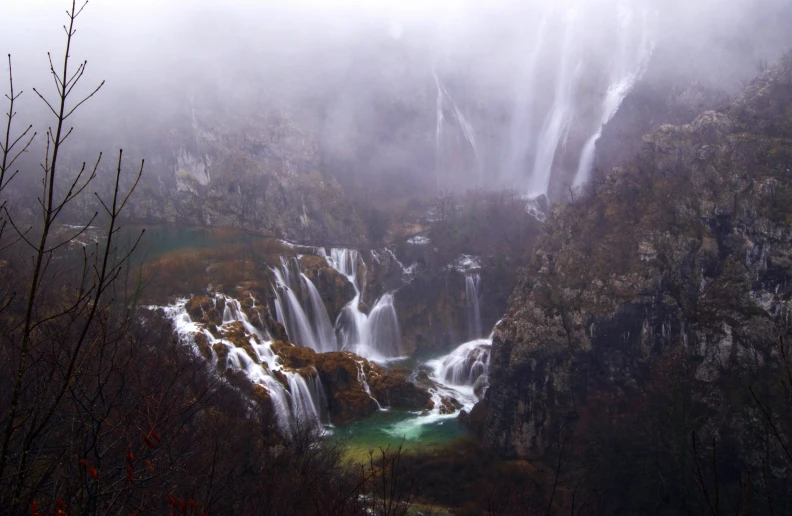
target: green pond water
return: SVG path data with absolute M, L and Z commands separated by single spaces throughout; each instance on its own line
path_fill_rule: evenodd
M 448 445 L 457 439 L 468 435 L 466 429 L 460 424 L 455 415 L 423 415 L 413 412 L 392 409 L 377 412 L 368 417 L 345 426 L 330 428 L 326 439 L 338 441 L 344 448 L 347 456 L 356 461 L 368 459 L 368 450 L 376 450 L 389 446 L 393 449 L 403 442 L 405 450 L 417 453 L 429 453 L 434 449 Z
M 194 227 L 159 226 L 148 226 L 135 254 L 138 260 L 152 259 L 170 252 L 182 249 L 203 249 L 232 244 L 245 244 L 254 242 L 266 237 L 248 234 L 242 231 L 230 230 L 220 230 L 208 228 Z M 136 237 L 141 228 L 131 227 L 124 232 L 127 238 Z

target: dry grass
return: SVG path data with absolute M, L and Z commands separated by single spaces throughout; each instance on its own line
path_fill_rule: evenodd
M 161 303 L 173 296 L 184 296 L 205 291 L 210 284 L 214 290 L 229 292 L 243 283 L 249 288 L 269 284 L 271 277 L 270 267 L 279 265 L 281 256 L 294 256 L 294 250 L 273 239 L 262 239 L 251 243 L 237 243 L 204 248 L 184 248 L 170 252 L 145 263 L 141 266 L 141 279 L 144 301 L 151 303 Z

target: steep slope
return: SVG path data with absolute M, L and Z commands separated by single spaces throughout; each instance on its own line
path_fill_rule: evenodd
M 613 170 L 602 183 L 593 184 L 575 204 L 555 207 L 538 242 L 534 259 L 522 272 L 505 317 L 494 333 L 484 440 L 507 455 L 538 456 L 557 441 L 560 428 L 583 430 L 593 416 L 605 414 L 616 419 L 630 412 L 645 391 L 665 378 L 689 374 L 693 395 L 712 410 L 709 420 L 732 430 L 738 443 L 751 437 L 744 429 L 749 419 L 745 406 L 733 400 L 744 395 L 751 380 L 777 364 L 777 335 L 785 333 L 790 311 L 792 252 L 792 55 L 762 74 L 737 97 L 718 110 L 703 113 L 687 126 L 664 126 L 644 138 L 640 154 L 630 166 Z
M 318 141 L 302 125 L 300 114 L 284 109 L 253 104 L 244 106 L 220 104 L 211 110 L 193 111 L 190 124 L 172 125 L 153 150 L 158 151 L 152 158 L 139 194 L 133 199 L 132 216 L 140 221 L 223 227 L 238 227 L 257 232 L 305 242 L 362 244 L 366 242 L 365 228 L 336 179 L 322 165 Z

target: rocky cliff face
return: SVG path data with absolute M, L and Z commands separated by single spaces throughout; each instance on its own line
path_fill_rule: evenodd
M 161 133 L 159 142 L 144 144 L 147 166 L 143 181 L 131 204 L 128 216 L 142 222 L 192 225 L 212 227 L 234 227 L 288 239 L 319 244 L 360 245 L 368 242 L 365 227 L 334 176 L 323 166 L 318 142 L 300 113 L 282 106 L 252 105 L 228 105 L 214 100 L 211 109 L 193 109 L 190 117 L 151 130 Z
M 710 418 L 722 427 L 742 429 L 750 419 L 745 408 L 730 402 L 728 386 L 743 385 L 777 365 L 777 336 L 786 332 L 790 311 L 792 252 L 792 56 L 787 56 L 779 65 L 763 73 L 744 92 L 718 110 L 704 112 L 687 126 L 663 126 L 644 138 L 639 157 L 628 166 L 611 171 L 604 182 L 594 184 L 576 204 L 556 206 L 538 242 L 533 261 L 522 271 L 520 281 L 510 300 L 506 317 L 496 328 L 491 356 L 490 386 L 484 402 L 488 409 L 482 435 L 486 442 L 507 455 L 537 456 L 555 442 L 560 428 L 582 428 L 591 412 L 604 411 L 618 418 L 657 378 L 656 367 L 672 359 L 671 376 L 689 370 L 695 396 L 715 412 Z

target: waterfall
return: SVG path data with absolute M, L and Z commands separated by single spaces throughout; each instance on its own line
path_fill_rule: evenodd
M 385 293 L 376 302 L 368 315 L 361 311 L 360 306 L 365 283 L 362 288 L 358 279 L 359 268 L 363 270 L 362 278 L 365 278 L 366 267 L 358 251 L 347 249 L 331 249 L 328 263 L 351 282 L 355 291 L 355 297 L 343 308 L 336 321 L 336 329 L 341 349 L 351 351 L 369 360 L 382 361 L 399 357 L 401 353 L 401 335 L 392 293 Z
M 463 114 L 454 100 L 443 85 L 435 71 L 432 71 L 435 81 L 437 90 L 436 111 L 436 135 L 435 148 L 437 189 L 439 192 L 441 188 L 440 182 L 443 164 L 442 156 L 443 148 L 443 137 L 446 118 L 444 113 L 446 108 L 449 110 L 453 117 L 466 142 L 472 151 L 475 162 L 477 180 L 480 184 L 482 180 L 481 174 L 482 168 L 473 127 Z
M 398 319 L 394 304 L 394 296 L 390 293 L 386 293 L 381 296 L 370 313 L 368 318 L 369 336 L 375 352 L 387 357 L 400 356 L 401 334 Z
M 545 43 L 548 16 L 544 15 L 531 47 L 529 56 L 516 83 L 514 95 L 514 116 L 511 122 L 509 137 L 510 145 L 506 161 L 504 174 L 508 182 L 514 182 L 521 179 L 521 171 L 526 167 L 526 163 L 533 144 L 533 135 L 536 71 L 537 65 Z
M 470 339 L 479 339 L 482 335 L 482 328 L 480 308 L 481 295 L 480 292 L 480 276 L 476 273 L 469 273 L 465 275 L 467 316 L 468 326 L 468 334 Z
M 321 382 L 314 371 L 306 377 L 298 372 L 284 368 L 279 357 L 270 349 L 273 342 L 270 336 L 264 331 L 259 330 L 252 325 L 242 309 L 239 301 L 228 296 L 215 296 L 225 302 L 224 317 L 223 323 L 218 329 L 221 335 L 232 324 L 240 322 L 249 336 L 248 343 L 258 359 L 254 360 L 245 349 L 238 347 L 226 339 L 215 337 L 203 324 L 193 321 L 186 310 L 187 299 L 181 299 L 166 307 L 148 307 L 152 309 L 162 309 L 173 324 L 176 332 L 182 342 L 191 346 L 199 353 L 194 336 L 202 334 L 210 346 L 223 345 L 227 350 L 226 366 L 233 371 L 239 371 L 253 384 L 259 385 L 265 388 L 269 396 L 277 425 L 282 433 L 287 436 L 292 435 L 299 429 L 307 427 L 318 427 L 328 421 L 327 412 L 327 402 Z M 275 376 L 276 371 L 287 381 L 285 386 Z
M 430 391 L 436 407 L 442 406 L 443 398 L 452 398 L 462 405 L 463 410 L 470 411 L 477 402 L 484 397 L 488 383 L 488 374 L 490 358 L 491 338 L 479 339 L 462 344 L 447 355 L 431 360 L 425 364 L 431 368 L 431 378 L 436 384 Z M 434 412 L 439 413 L 437 407 Z
M 576 187 L 585 183 L 588 179 L 594 164 L 596 144 L 602 134 L 603 126 L 612 120 L 624 100 L 645 72 L 654 49 L 654 43 L 649 26 L 649 9 L 645 5 L 643 10 L 639 44 L 634 41 L 634 19 L 636 15 L 633 3 L 623 0 L 618 7 L 620 28 L 618 57 L 612 67 L 608 89 L 603 100 L 601 121 L 595 132 L 587 141 L 582 150 L 577 171 L 572 185 Z
M 300 274 L 303 294 L 307 296 L 307 304 L 309 308 L 307 312 L 313 324 L 313 328 L 318 349 L 314 348 L 317 352 L 323 352 L 336 351 L 337 348 L 335 334 L 328 313 L 319 293 L 313 283 L 302 273 Z
M 463 73 L 466 55 L 452 52 L 440 55 L 433 71 L 436 89 L 435 166 L 439 190 L 450 177 L 468 187 L 473 184 L 448 161 L 464 159 L 469 147 L 476 156 L 479 172 L 492 169 L 499 175 L 486 183 L 515 188 L 529 199 L 543 199 L 530 207 L 531 212 L 539 221 L 545 218 L 551 194 L 561 192 L 560 182 L 579 185 L 586 181 L 593 165 L 597 141 L 602 133 L 602 126 L 611 120 L 645 72 L 654 47 L 658 11 L 650 0 L 568 0 L 564 2 L 522 2 L 518 10 L 522 20 L 518 29 L 505 27 L 503 37 L 517 52 L 493 54 L 492 63 L 472 61 L 473 65 L 482 67 L 481 74 L 468 76 Z M 495 99 L 495 112 L 487 107 L 463 114 L 451 94 L 451 85 L 444 82 L 443 60 L 449 60 L 448 69 L 460 73 L 455 77 L 468 91 L 481 92 L 478 98 L 489 99 L 489 92 L 500 85 L 488 81 L 487 72 L 492 69 L 499 73 L 505 69 L 513 70 L 502 96 Z M 453 134 L 460 142 L 453 150 L 449 146 Z
M 377 405 L 380 410 L 384 410 L 377 399 L 373 397 L 371 393 L 370 386 L 364 372 L 364 366 L 363 362 L 359 361 L 355 361 L 357 370 L 357 378 L 363 389 L 366 393 Z
M 318 352 L 336 351 L 337 343 L 327 311 L 316 288 L 307 276 L 299 271 L 299 264 L 296 259 L 288 261 L 281 257 L 281 267 L 271 269 L 276 278 L 275 293 L 275 299 L 276 317 L 285 327 L 290 340 L 302 346 L 311 348 Z M 297 288 L 302 295 L 302 302 L 295 293 Z
M 531 197 L 546 195 L 548 191 L 553 164 L 560 142 L 568 130 L 573 109 L 573 92 L 581 75 L 582 63 L 574 43 L 573 36 L 576 32 L 580 15 L 575 9 L 569 9 L 566 14 L 562 52 L 558 67 L 553 105 L 545 120 L 537 141 L 537 147 L 532 176 L 529 184 L 528 193 Z
M 456 386 L 473 386 L 481 379 L 486 377 L 489 365 L 491 343 L 491 339 L 478 339 L 463 344 L 447 355 L 433 362 L 435 378 L 447 385 Z
M 317 402 L 325 400 L 316 400 L 314 397 L 316 393 L 315 389 L 311 389 L 303 376 L 298 374 L 290 374 L 287 378 L 291 402 L 292 420 L 295 425 L 310 425 L 314 422 L 320 420 L 320 415 L 321 409 Z

